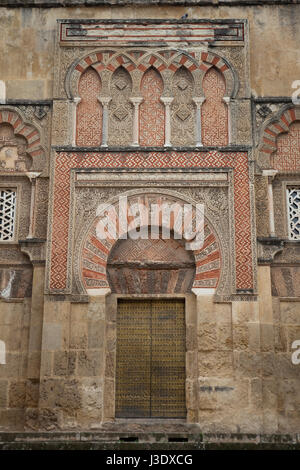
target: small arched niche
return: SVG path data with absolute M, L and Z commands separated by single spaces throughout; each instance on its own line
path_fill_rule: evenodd
M 223 100 L 225 94 L 226 88 L 225 80 L 221 72 L 218 71 L 215 67 L 211 67 L 206 73 L 203 79 L 202 86 L 205 96 L 205 100 L 201 108 L 201 118 L 202 140 L 203 145 L 212 146 L 224 146 L 228 144 L 228 111 L 227 106 Z
M 32 159 L 27 151 L 28 147 L 27 139 L 23 136 L 14 133 L 14 129 L 12 125 L 8 123 L 2 123 L 0 126 L 0 169 L 10 171 L 29 171 L 32 166 Z
M 107 264 L 107 274 L 108 280 L 112 293 L 123 294 L 185 294 L 191 292 L 192 287 L 195 275 L 195 259 L 192 251 L 185 250 L 185 241 L 181 239 L 175 239 L 172 231 L 170 239 L 163 239 L 161 229 L 157 240 L 152 238 L 134 240 L 130 238 L 118 240 L 110 253 Z
M 165 125 L 165 111 L 164 106 L 160 99 L 163 92 L 164 84 L 161 75 L 154 67 L 150 67 L 143 76 L 141 82 L 141 93 L 143 100 L 139 108 L 139 123 L 140 145 L 143 146 L 163 146 L 165 139 L 164 133 Z
M 102 139 L 102 107 L 98 99 L 101 91 L 101 81 L 97 72 L 90 66 L 81 76 L 78 89 L 79 93 L 80 101 L 77 107 L 76 143 L 79 146 L 97 146 L 101 145 Z

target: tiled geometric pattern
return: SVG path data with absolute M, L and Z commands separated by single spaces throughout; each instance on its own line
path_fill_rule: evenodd
M 300 170 L 300 122 L 298 121 L 291 125 L 288 132 L 280 134 L 277 139 L 277 150 L 274 154 L 273 159 L 273 168 L 282 171 L 287 171 Z
M 15 226 L 16 200 L 16 191 L 9 189 L 0 190 L 0 241 L 9 241 L 13 240 L 14 236 Z
M 203 145 L 224 146 L 228 144 L 228 116 L 227 107 L 223 100 L 226 87 L 224 79 L 221 73 L 213 66 L 205 75 L 202 84 L 203 89 L 205 96 L 205 101 L 202 105 L 202 141 Z
M 194 93 L 194 82 L 192 74 L 183 66 L 174 73 L 172 84 L 172 94 L 174 98 L 171 109 L 172 122 L 171 124 L 172 134 L 171 139 L 172 145 L 181 146 L 195 144 L 195 107 L 192 100 Z
M 205 168 L 216 168 L 225 167 L 234 169 L 234 204 L 236 267 L 236 288 L 241 289 L 253 289 L 252 247 L 251 236 L 250 201 L 248 166 L 248 153 L 240 152 L 221 153 L 216 151 L 206 152 L 171 152 L 151 152 L 147 153 L 139 152 L 87 153 L 57 152 L 54 183 L 54 192 L 52 228 L 50 285 L 51 289 L 62 290 L 66 289 L 69 222 L 70 188 L 70 168 L 77 168 Z
M 102 107 L 98 100 L 99 94 L 100 96 L 101 86 L 100 79 L 96 71 L 89 67 L 81 77 L 79 84 L 79 93 L 81 100 L 77 107 L 77 124 L 76 129 L 77 133 L 76 142 L 78 146 L 97 146 L 101 145 L 102 137 Z
M 141 146 L 163 146 L 164 144 L 165 112 L 163 103 L 159 100 L 163 91 L 163 82 L 158 72 L 153 68 L 151 68 L 144 74 L 141 85 L 141 93 L 144 99 L 140 106 L 139 119 L 140 143 Z
M 108 130 L 109 134 L 108 143 L 113 146 L 129 145 L 132 143 L 133 107 L 129 100 L 132 89 L 132 83 L 130 75 L 125 68 L 120 67 L 112 74 L 111 87 L 111 101 L 109 105 L 109 126 Z
M 298 188 L 288 188 L 287 191 L 288 218 L 288 235 L 291 240 L 300 240 L 300 187 Z

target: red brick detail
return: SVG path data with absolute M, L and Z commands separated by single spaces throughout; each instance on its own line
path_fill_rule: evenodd
M 210 152 L 174 152 L 126 153 L 86 153 L 83 160 L 81 153 L 57 152 L 55 168 L 53 199 L 53 211 L 51 249 L 50 288 L 57 291 L 65 291 L 67 276 L 70 193 L 70 169 L 75 168 L 218 168 L 226 167 L 234 169 L 234 204 L 236 268 L 236 288 L 241 289 L 253 289 L 252 243 L 251 236 L 250 195 L 249 188 L 248 165 L 248 153 L 239 152 L 221 153 L 213 151 Z M 201 277 L 208 279 L 210 275 L 218 278 L 219 269 L 213 269 L 205 272 L 205 274 L 198 273 L 198 278 L 196 282 L 201 281 Z M 211 243 L 213 239 L 208 236 L 204 243 Z M 105 248 L 109 251 L 112 243 L 108 242 Z M 103 282 L 106 287 L 107 283 L 103 277 Z
M 272 136 L 276 137 L 278 135 L 276 133 L 268 128 L 267 129 L 266 127 L 265 132 Z
M 85 277 L 95 279 L 104 279 L 106 278 L 106 274 L 102 273 L 99 273 L 91 270 L 85 269 L 83 269 L 83 273 Z
M 184 55 L 182 55 L 182 56 L 179 63 L 182 65 L 188 60 L 188 57 Z
M 103 58 L 103 57 L 102 53 L 98 52 L 99 53 L 96 53 L 97 60 L 100 62 L 102 62 Z
M 77 70 L 81 73 L 83 73 L 85 69 L 79 64 L 74 68 Z
M 292 121 L 295 121 L 296 120 L 295 111 L 293 108 L 291 109 L 288 110 L 288 111 L 291 117 Z
M 103 266 L 106 267 L 107 263 L 105 260 L 100 257 L 96 255 L 92 252 L 85 248 L 83 254 L 85 258 L 95 263 Z
M 41 149 L 40 144 L 39 132 L 30 124 L 25 123 L 19 115 L 18 113 L 12 110 L 4 110 L 1 112 L 0 110 L 0 123 L 4 123 L 6 122 L 10 124 L 13 128 L 15 133 L 18 128 L 16 136 L 17 135 L 23 135 L 27 142 L 26 150 L 32 157 L 41 156 L 43 153 L 42 147 Z M 28 143 L 28 141 L 35 137 L 35 141 Z M 33 151 L 32 149 L 37 149 Z
M 228 112 L 226 104 L 223 102 L 223 98 L 226 88 L 225 81 L 221 73 L 213 67 L 204 76 L 202 85 L 206 100 L 202 106 L 202 143 L 205 145 L 219 146 L 228 144 Z
M 81 100 L 77 107 L 76 144 L 82 146 L 96 146 L 101 145 L 102 135 L 102 107 L 98 100 L 101 89 L 100 79 L 96 71 L 92 68 L 88 68 L 85 73 L 81 76 L 78 89 Z
M 28 135 L 27 135 L 26 139 L 27 137 L 27 141 L 28 140 L 35 135 L 38 135 L 38 132 L 35 130 L 34 130 Z
M 30 155 L 33 156 L 33 157 L 42 155 L 42 151 L 43 150 L 40 149 L 36 150 L 32 152 L 30 152 Z
M 25 135 L 25 134 L 28 129 L 28 126 L 27 128 L 25 124 L 21 129 L 21 130 L 18 131 L 18 134 Z
M 201 63 L 199 67 L 199 69 L 204 71 L 205 73 L 209 68 L 209 66 L 205 65 L 206 64 Z
M 202 52 L 201 56 L 201 60 L 205 62 L 207 61 L 208 53 L 206 52 Z
M 105 65 L 101 63 L 102 64 L 99 64 L 95 67 L 98 72 L 100 72 L 105 69 Z
M 201 273 L 199 273 L 195 275 L 195 280 L 211 279 L 212 278 L 218 279 L 220 274 L 220 270 L 218 269 L 214 270 L 208 271 Z
M 84 59 L 84 60 L 87 64 L 88 65 L 92 65 L 93 62 L 91 58 L 89 56 Z
M 188 67 L 188 70 L 191 72 L 197 69 L 197 66 L 194 64 L 192 64 L 192 65 Z
M 273 123 L 273 126 L 281 132 L 279 133 L 286 132 L 284 128 L 277 123 Z
M 106 68 L 106 69 L 112 71 L 113 73 L 116 69 L 115 65 L 114 67 L 113 64 L 112 65 L 111 63 L 107 65 Z
M 150 68 L 143 76 L 141 84 L 141 93 L 144 99 L 140 106 L 139 113 L 140 139 L 140 145 L 145 146 L 164 146 L 165 112 L 163 103 L 159 100 L 163 91 L 163 82 L 158 72 L 154 68 Z
M 148 69 L 147 68 L 145 65 L 141 64 L 139 64 L 138 69 L 143 72 L 144 72 Z
M 157 59 L 158 58 L 152 55 L 149 60 L 149 64 L 152 65 L 154 64 Z
M 211 63 L 214 65 L 215 65 L 220 61 L 220 57 L 215 56 L 212 61 Z
M 206 258 L 200 261 L 197 261 L 196 264 L 197 267 L 202 266 L 212 261 L 214 261 L 218 259 L 220 259 L 220 252 L 218 251 L 216 251 L 214 252 L 206 257 Z
M 268 149 L 270 148 L 263 147 L 262 150 L 262 152 L 269 154 L 272 154 L 274 150 L 274 148 L 272 149 Z
M 97 247 L 100 251 L 106 253 L 108 256 L 109 252 L 109 249 L 102 244 L 96 237 L 92 236 L 91 237 L 91 241 L 93 245 Z
M 268 138 L 264 137 L 263 140 L 265 143 L 274 147 L 276 146 L 274 145 L 276 145 L 274 141 L 269 140 Z
M 160 72 L 166 69 L 167 68 L 165 64 L 162 64 L 156 69 Z
M 277 149 L 273 156 L 273 168 L 282 171 L 300 171 L 300 121 L 296 121 L 290 125 L 289 131 L 281 134 L 277 138 Z
M 124 64 L 124 60 L 122 56 L 118 56 L 116 59 L 116 60 L 120 65 Z
M 281 119 L 282 123 L 283 122 L 288 128 L 290 124 L 285 115 L 283 114 L 280 119 Z
M 224 64 L 223 66 L 219 68 L 219 71 L 223 73 L 224 72 L 230 68 L 226 65 L 228 64 Z
M 177 66 L 175 64 L 171 63 L 168 68 L 172 71 L 175 72 L 177 71 Z
M 126 67 L 125 67 L 128 72 L 130 72 L 136 68 L 134 64 L 130 64 Z
M 28 145 L 28 149 L 36 147 L 39 143 L 40 145 L 40 139 L 38 139 L 34 141 Z

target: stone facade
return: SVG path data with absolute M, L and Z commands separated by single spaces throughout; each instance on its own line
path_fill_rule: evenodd
M 0 431 L 144 431 L 148 429 L 175 432 L 181 429 L 210 433 L 286 434 L 298 432 L 300 423 L 300 365 L 292 362 L 295 341 L 300 341 L 300 153 L 300 106 L 292 102 L 292 82 L 300 77 L 299 63 L 294 63 L 298 53 L 300 10 L 296 2 L 275 7 L 265 2 L 260 7 L 243 1 L 201 6 L 201 2 L 158 2 L 160 7 L 129 1 L 121 8 L 95 1 L 95 7 L 78 0 L 78 7 L 58 2 L 33 1 L 31 7 L 13 9 L 10 1 L 0 3 L 4 32 L 0 65 L 3 95 L 0 101 Z M 175 299 L 185 300 L 185 420 L 152 422 L 119 421 L 115 415 L 118 300 L 123 299 Z M 99 229 L 109 206 L 117 214 L 123 197 L 127 206 L 142 203 L 147 207 L 176 203 L 179 211 L 188 203 L 192 209 L 191 227 L 195 223 L 198 205 L 204 205 L 203 246 L 188 251 L 176 235 L 176 219 L 157 220 L 157 240 L 124 240 L 122 236 L 129 228 L 101 240 Z M 163 240 L 161 230 L 170 229 L 171 239 Z M 122 228 L 122 219 L 116 217 L 117 226 Z M 188 10 L 188 19 L 178 19 Z

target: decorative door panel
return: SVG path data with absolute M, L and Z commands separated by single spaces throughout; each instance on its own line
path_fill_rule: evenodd
M 166 418 L 184 418 L 186 413 L 185 402 L 185 333 L 184 300 L 120 300 L 118 305 L 117 328 L 117 355 L 116 378 L 116 417 L 127 418 L 131 417 Z

